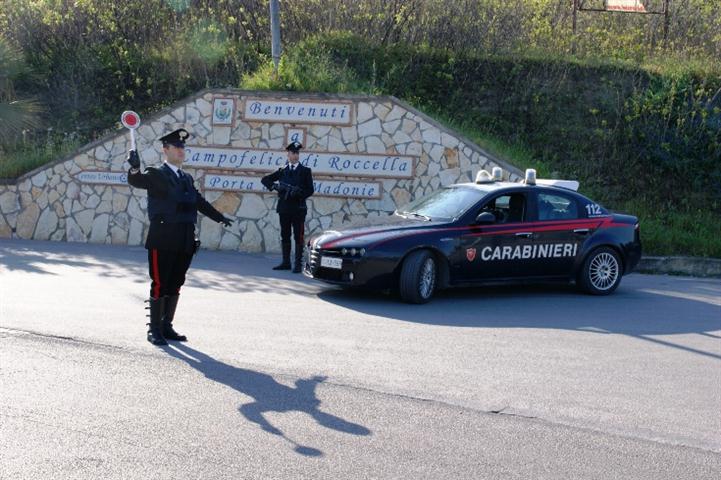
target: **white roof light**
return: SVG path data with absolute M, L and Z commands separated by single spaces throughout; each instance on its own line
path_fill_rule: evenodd
M 537 179 L 536 183 L 540 185 L 555 186 L 565 188 L 570 190 L 577 191 L 579 186 L 579 182 L 574 180 L 567 180 L 545 179 Z
M 525 175 L 525 179 L 524 183 L 528 185 L 535 185 L 536 183 L 536 170 L 534 169 L 526 169 Z
M 493 167 L 492 172 L 492 177 L 494 181 L 502 181 L 503 176 L 503 172 L 502 168 L 498 167 Z
M 480 170 L 477 174 L 476 176 L 475 183 L 489 183 L 493 181 L 493 179 L 488 171 L 484 170 Z

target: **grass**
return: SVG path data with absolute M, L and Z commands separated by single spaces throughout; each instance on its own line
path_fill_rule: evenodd
M 78 148 L 81 143 L 77 140 L 71 140 L 66 139 L 56 142 L 51 141 L 46 143 L 38 144 L 29 144 L 13 148 L 8 151 L 0 150 L 0 178 L 16 178 L 36 168 L 66 156 Z
M 684 211 L 657 210 L 654 206 L 641 203 L 637 201 L 629 201 L 617 210 L 633 214 L 639 218 L 642 243 L 645 255 L 676 255 L 721 258 L 721 225 L 718 221 L 718 213 L 706 210 Z

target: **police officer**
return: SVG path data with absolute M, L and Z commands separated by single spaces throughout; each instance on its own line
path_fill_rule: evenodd
M 160 138 L 163 146 L 164 160 L 162 165 L 146 168 L 143 174 L 140 170 L 140 161 L 137 151 L 130 150 L 127 161 L 130 165 L 127 182 L 134 187 L 148 190 L 147 202 L 150 225 L 145 245 L 148 252 L 149 270 L 151 285 L 149 302 L 150 320 L 147 340 L 155 345 L 167 345 L 166 339 L 186 341 L 186 336 L 177 333 L 172 325 L 181 287 L 184 283 L 186 274 L 199 243 L 194 234 L 198 211 L 229 228 L 232 222 L 205 200 L 195 187 L 192 176 L 180 169 L 185 156 L 185 142 L 190 134 L 182 127 Z
M 300 142 L 295 141 L 286 146 L 288 161 L 286 166 L 262 178 L 261 182 L 267 188 L 278 192 L 278 201 L 276 209 L 279 215 L 281 231 L 282 262 L 272 269 L 277 270 L 291 270 L 290 256 L 291 248 L 291 228 L 295 242 L 295 260 L 292 268 L 294 273 L 301 273 L 301 267 L 304 244 L 304 226 L 307 210 L 306 199 L 313 194 L 314 188 L 311 169 L 299 163 L 299 152 L 303 147 Z

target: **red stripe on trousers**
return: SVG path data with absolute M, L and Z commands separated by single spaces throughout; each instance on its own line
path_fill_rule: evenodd
M 158 253 L 157 249 L 152 249 L 152 256 L 153 278 L 154 283 L 155 281 L 154 293 L 153 297 L 157 299 L 160 297 L 160 290 L 161 286 L 158 265 Z

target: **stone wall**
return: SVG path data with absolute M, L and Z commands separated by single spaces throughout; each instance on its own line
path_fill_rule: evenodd
M 296 101 L 351 101 L 354 114 L 350 125 L 293 124 L 306 130 L 305 147 L 308 151 L 406 155 L 416 158 L 413 179 L 391 178 L 361 179 L 344 176 L 343 180 L 372 180 L 381 183 L 380 199 L 366 199 L 313 196 L 308 200 L 307 233 L 311 234 L 332 226 L 340 226 L 359 219 L 387 215 L 410 200 L 452 183 L 470 181 L 480 169 L 501 166 L 509 179 L 519 180 L 521 172 L 487 154 L 476 145 L 395 98 L 343 95 L 295 94 L 284 92 L 252 92 L 226 89 L 204 91 L 148 118 L 137 131 L 138 148 L 144 166 L 162 162 L 159 137 L 176 128 L 184 127 L 194 134 L 188 145 L 255 148 L 281 151 L 286 143 L 286 124 L 245 121 L 240 108 L 236 109 L 232 126 L 220 126 L 211 124 L 212 101 L 219 96 L 235 99 L 240 106 L 245 98 L 263 98 Z M 145 191 L 123 185 L 87 183 L 77 177 L 82 172 L 114 173 L 116 182 L 127 168 L 125 160 L 130 141 L 127 130 L 123 129 L 94 142 L 68 157 L 30 172 L 16 180 L 0 183 L 0 238 L 13 238 L 115 244 L 142 245 L 147 231 Z M 265 252 L 279 251 L 280 246 L 278 218 L 274 210 L 277 198 L 273 192 L 204 191 L 204 179 L 212 170 L 183 166 L 196 180 L 196 185 L 216 208 L 237 221 L 232 228 L 225 228 L 200 215 L 199 234 L 204 248 Z

